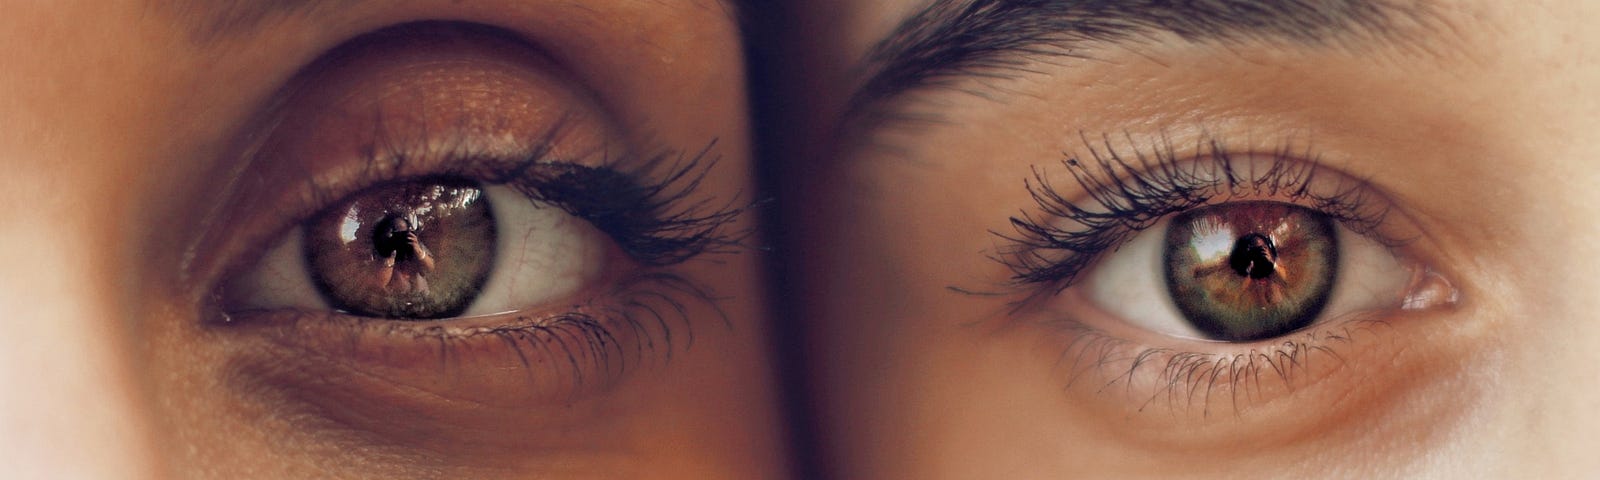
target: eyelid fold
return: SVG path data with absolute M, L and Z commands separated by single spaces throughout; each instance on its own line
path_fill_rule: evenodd
M 1090 267 L 1100 253 L 1117 248 L 1134 235 L 1173 214 L 1193 208 L 1236 200 L 1276 200 L 1305 206 L 1325 213 L 1352 230 L 1393 249 L 1420 237 L 1420 232 L 1394 201 L 1370 183 L 1325 167 L 1314 153 L 1287 143 L 1264 153 L 1233 152 L 1222 138 L 1204 136 L 1189 153 L 1180 152 L 1177 145 L 1163 135 L 1153 146 L 1138 144 L 1126 153 L 1108 138 L 1096 144 L 1086 139 L 1087 153 L 1082 156 L 1068 154 L 1060 165 L 1082 193 L 1074 195 L 1071 190 L 1058 189 L 1061 170 L 1035 166 L 1026 187 L 1038 206 L 1010 219 L 1014 233 L 1001 235 L 1010 246 L 1000 251 L 999 259 L 1013 271 L 1013 285 L 1051 284 L 1055 292 L 1073 285 L 1078 274 Z
M 723 229 L 741 213 L 695 191 L 712 166 L 709 148 L 694 155 L 638 155 L 588 93 L 530 47 L 501 35 L 432 24 L 398 27 L 350 42 L 308 69 L 287 88 L 257 140 L 242 156 L 247 165 L 192 252 L 192 274 L 198 282 L 218 286 L 258 262 L 270 248 L 276 240 L 332 204 L 376 185 L 432 178 L 459 178 L 498 187 L 530 204 L 549 205 L 589 222 L 607 236 L 609 262 L 599 278 L 567 294 L 515 309 L 433 323 L 391 321 L 302 308 L 233 312 L 217 286 L 199 303 L 209 331 L 236 346 L 222 368 L 238 389 L 259 398 L 295 401 L 308 415 L 334 424 L 426 443 L 454 437 L 416 438 L 412 428 L 496 425 L 512 410 L 534 432 L 546 416 L 531 407 L 573 401 L 616 386 L 627 369 L 664 360 L 693 337 L 694 324 L 728 320 L 706 287 L 668 268 L 702 253 L 738 245 Z M 374 422 L 383 418 L 408 419 L 404 422 Z
M 1200 438 L 1227 439 L 1243 444 L 1263 438 L 1255 428 L 1274 425 L 1283 436 L 1314 432 L 1334 415 L 1303 415 L 1304 409 L 1338 411 L 1359 406 L 1375 408 L 1389 399 L 1376 386 L 1402 377 L 1363 374 L 1364 369 L 1407 369 L 1431 352 L 1452 347 L 1447 343 L 1424 345 L 1411 343 L 1456 305 L 1455 287 L 1434 267 L 1433 244 L 1402 206 L 1370 181 L 1342 172 L 1309 149 L 1285 145 L 1257 152 L 1232 150 L 1218 137 L 1207 137 L 1183 153 L 1164 137 L 1126 149 L 1102 142 L 1081 157 L 1069 156 L 1059 168 L 1036 167 L 1027 188 L 1039 207 L 1011 219 L 1018 233 L 1004 236 L 1012 247 L 997 257 L 1013 274 L 1008 286 L 1019 295 L 1006 316 L 1009 322 L 1044 326 L 1052 360 L 1069 388 L 1103 398 L 1088 403 L 1104 415 L 1155 428 L 1193 427 L 1183 433 L 1164 433 L 1146 438 L 1185 442 Z M 1391 279 L 1406 292 L 1371 308 L 1330 319 L 1270 340 L 1242 343 L 1201 340 L 1132 324 L 1090 298 L 1082 273 L 1113 266 L 1104 259 L 1177 213 L 1227 202 L 1278 201 L 1328 214 L 1350 235 L 1372 241 L 1372 248 L 1391 254 L 1409 273 Z M 1167 414 L 1148 417 L 1150 408 Z
M 567 81 L 556 66 L 529 47 L 501 33 L 451 25 L 426 24 L 397 27 L 351 41 L 310 66 L 281 92 L 267 121 L 255 126 L 265 132 L 240 153 L 247 167 L 203 227 L 202 237 L 190 251 L 189 278 L 210 279 L 237 265 L 216 264 L 217 252 L 239 250 L 266 243 L 277 227 L 240 224 L 253 211 L 289 212 L 293 218 L 306 218 L 330 202 L 373 184 L 422 176 L 503 177 L 506 169 L 528 168 L 532 163 L 558 161 L 600 164 L 631 155 L 618 147 L 618 130 L 583 90 Z

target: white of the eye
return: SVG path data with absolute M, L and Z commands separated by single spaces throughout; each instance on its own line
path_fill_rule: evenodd
M 258 260 L 255 266 L 229 285 L 228 297 L 239 307 L 247 309 L 274 309 L 293 307 L 311 310 L 325 310 L 331 308 L 323 299 L 311 282 L 304 254 L 304 233 L 298 228 L 268 248 L 267 253 Z
M 463 315 L 470 316 L 502 313 L 538 306 L 573 294 L 599 277 L 605 269 L 605 236 L 585 221 L 552 206 L 538 203 L 508 187 L 494 186 L 485 189 L 496 221 L 497 247 L 489 277 L 480 293 Z M 239 308 L 256 310 L 283 309 L 328 310 L 332 308 L 312 284 L 311 275 L 304 253 L 304 229 L 298 228 L 273 245 L 256 265 L 228 285 L 229 302 Z
M 1106 254 L 1081 280 L 1086 297 L 1100 309 L 1139 328 L 1176 337 L 1203 339 L 1204 335 L 1185 320 L 1168 292 L 1162 260 L 1166 234 L 1171 222 L 1165 220 L 1139 234 L 1115 251 Z M 1318 322 L 1372 309 L 1399 305 L 1412 273 L 1385 247 L 1369 238 L 1336 224 L 1335 229 L 1340 243 L 1338 274 L 1327 304 L 1319 316 Z
M 494 186 L 486 189 L 497 223 L 497 252 L 493 269 L 481 293 L 463 315 L 470 316 L 503 313 L 538 306 L 570 296 L 599 278 L 605 269 L 606 251 L 604 235 L 586 221 L 575 217 L 556 207 L 536 202 L 508 187 Z

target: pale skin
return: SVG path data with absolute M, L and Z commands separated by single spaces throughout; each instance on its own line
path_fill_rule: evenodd
M 1600 9 L 1585 1 L 1494 2 L 1470 0 L 1429 2 L 1433 17 L 1399 44 L 1369 39 L 1339 40 L 1320 47 L 1258 37 L 1226 42 L 1188 42 L 1161 31 L 1075 46 L 1073 57 L 1027 57 L 984 75 L 946 77 L 936 88 L 915 89 L 864 110 L 850 111 L 848 101 L 883 65 L 865 60 L 876 45 L 929 2 L 829 0 L 792 6 L 788 98 L 805 98 L 788 105 L 784 178 L 797 178 L 790 218 L 799 220 L 791 270 L 801 272 L 798 307 L 812 328 L 808 346 L 824 471 L 841 478 L 1590 478 L 1600 473 L 1595 431 L 1600 428 L 1600 316 L 1600 221 L 1600 140 L 1600 33 L 1591 27 Z M 1309 139 L 1321 162 L 1379 186 L 1406 211 L 1420 238 L 1397 250 L 1436 269 L 1460 297 L 1427 309 L 1375 311 L 1385 326 L 1357 333 L 1284 380 L 1271 370 L 1233 390 L 1228 365 L 1178 377 L 1179 395 L 1167 395 L 1160 365 L 1217 365 L 1166 361 L 1165 352 L 1193 352 L 1252 364 L 1230 352 L 1278 352 L 1270 341 L 1241 346 L 1168 337 L 1103 315 L 1096 337 L 1059 327 L 1051 310 L 1013 309 L 1012 271 L 990 257 L 1003 250 L 1011 216 L 1040 209 L 1023 184 L 1038 166 L 1064 198 L 1087 195 L 1061 162 L 1107 136 L 1125 150 L 1169 134 L 1181 158 L 1198 128 L 1246 153 L 1271 151 L 1282 137 Z M 1129 369 L 1125 355 L 1081 346 L 1159 345 L 1143 368 Z M 1047 301 L 1060 311 L 1079 312 L 1088 294 L 1076 286 Z M 910 121 L 861 122 L 860 113 L 884 113 Z M 1118 378 L 1134 370 L 1139 383 Z
M 1 322 L 19 341 L 0 351 L 0 461 L 13 478 L 784 478 L 786 448 L 766 343 L 759 257 L 750 249 L 655 268 L 715 293 L 715 302 L 664 289 L 685 307 L 667 320 L 677 337 L 666 343 L 657 324 L 612 325 L 617 342 L 649 335 L 653 344 L 616 351 L 608 368 L 572 362 L 553 343 L 524 343 L 521 360 L 502 346 L 462 341 L 446 362 L 392 335 L 361 340 L 386 351 L 358 358 L 334 345 L 349 331 L 327 330 L 333 343 L 282 349 L 306 337 L 264 337 L 261 325 L 215 313 L 212 291 L 228 277 L 223 263 L 248 263 L 263 251 L 234 236 L 279 237 L 328 201 L 305 190 L 312 172 L 362 172 L 360 147 L 347 144 L 388 127 L 395 138 L 423 145 L 470 144 L 489 155 L 565 124 L 551 155 L 587 166 L 632 150 L 709 151 L 719 159 L 685 201 L 740 205 L 750 201 L 750 160 L 740 44 L 731 6 L 712 1 L 627 1 L 137 2 L 25 2 L 7 5 L 0 26 L 0 166 L 7 172 L 0 182 L 0 258 L 9 266 L 0 279 Z M 618 279 L 640 269 L 601 232 L 551 242 L 551 246 L 598 240 L 608 264 L 561 296 L 520 305 L 514 295 L 479 319 L 440 321 L 445 329 L 544 316 L 571 308 L 601 316 Z M 335 77 L 304 82 L 307 65 L 363 33 L 419 21 L 459 22 L 496 28 L 500 35 L 467 34 L 422 48 L 381 46 L 326 64 Z M 438 175 L 432 156 L 414 155 L 411 175 Z M 229 197 L 252 184 L 262 195 L 235 205 Z M 262 120 L 276 104 L 286 109 L 281 126 Z M 744 214 L 726 227 L 749 231 L 754 218 Z M 565 389 L 582 367 L 584 389 Z M 307 329 L 342 328 L 339 322 L 307 323 Z M 289 269 L 265 278 L 299 281 Z M 257 200 L 269 202 L 249 211 L 232 207 Z M 249 164 L 252 151 L 275 158 Z

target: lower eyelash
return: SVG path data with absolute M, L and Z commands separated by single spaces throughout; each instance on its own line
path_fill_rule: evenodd
M 725 201 L 693 199 L 717 160 L 710 154 L 717 141 L 690 155 L 666 151 L 650 156 L 609 155 L 597 161 L 554 157 L 569 124 L 558 121 L 551 129 L 526 139 L 521 153 L 512 156 L 488 150 L 451 129 L 414 136 L 381 130 L 363 151 L 363 165 L 349 178 L 313 178 L 295 219 L 306 218 L 346 196 L 374 185 L 434 177 L 459 178 L 508 186 L 536 202 L 545 203 L 592 224 L 633 261 L 634 272 L 617 272 L 589 301 L 543 317 L 502 317 L 496 325 L 461 327 L 472 319 L 435 323 L 355 317 L 335 312 L 222 312 L 218 303 L 214 322 L 236 329 L 258 329 L 274 343 L 294 351 L 322 348 L 325 352 L 312 352 L 333 362 L 373 355 L 404 356 L 403 364 L 426 362 L 444 367 L 496 360 L 528 370 L 531 390 L 539 395 L 573 396 L 610 383 L 640 364 L 670 360 L 676 350 L 689 348 L 695 337 L 695 325 L 707 321 L 733 327 L 714 293 L 698 282 L 673 273 L 666 268 L 706 255 L 735 253 L 743 248 L 747 232 L 731 230 L 746 210 L 736 195 Z M 449 375 L 450 369 L 423 371 L 416 375 Z M 258 368 L 241 361 L 240 368 Z
M 1087 158 L 1069 156 L 1062 161 L 1085 199 L 1073 200 L 1054 186 L 1043 169 L 1035 167 L 1026 184 L 1040 211 L 1011 217 L 1014 234 L 998 234 L 1009 243 L 994 256 L 1013 272 L 1008 285 L 1029 294 L 1012 304 L 1012 315 L 1021 314 L 1037 301 L 1062 294 L 1103 255 L 1171 215 L 1206 205 L 1246 198 L 1271 198 L 1300 204 L 1330 217 L 1351 230 L 1389 246 L 1405 243 L 1378 232 L 1392 206 L 1365 181 L 1327 172 L 1314 153 L 1288 142 L 1269 152 L 1247 156 L 1235 153 L 1219 138 L 1200 139 L 1192 155 L 1180 157 L 1179 149 L 1164 135 L 1158 142 L 1139 142 L 1130 135 L 1125 143 L 1152 147 L 1124 149 L 1109 137 L 1085 141 Z M 1360 313 L 1265 343 L 1224 345 L 1201 351 L 1180 346 L 1164 347 L 1126 339 L 1068 315 L 1052 313 L 1037 320 L 1067 339 L 1055 365 L 1064 372 L 1067 387 L 1128 395 L 1134 411 L 1143 412 L 1152 406 L 1209 417 L 1219 400 L 1236 414 L 1269 393 L 1311 385 L 1347 361 L 1346 354 L 1360 349 L 1353 343 L 1388 324 L 1379 316 Z M 985 293 L 955 289 L 968 294 Z
M 1049 326 L 1072 338 L 1058 358 L 1057 367 L 1065 367 L 1066 385 L 1069 389 L 1089 381 L 1097 393 L 1122 392 L 1137 404 L 1136 412 L 1145 412 L 1149 407 L 1159 405 L 1173 412 L 1194 412 L 1196 406 L 1201 417 L 1209 417 L 1213 412 L 1213 402 L 1225 399 L 1231 412 L 1237 414 L 1266 388 L 1292 389 L 1316 380 L 1303 378 L 1313 370 L 1313 361 L 1322 366 L 1327 361 L 1342 367 L 1348 360 L 1339 352 L 1375 329 L 1388 327 L 1388 323 L 1380 319 L 1358 316 L 1278 340 L 1271 344 L 1252 345 L 1231 353 L 1204 353 L 1157 347 L 1145 347 L 1074 320 L 1049 320 Z
M 732 322 L 717 304 L 718 296 L 697 282 L 668 272 L 646 272 L 629 277 L 608 291 L 598 293 L 593 300 L 552 315 L 537 318 L 524 316 L 481 327 L 456 327 L 430 322 L 409 322 L 355 317 L 334 313 L 312 312 L 243 312 L 236 327 L 259 329 L 275 344 L 318 357 L 347 359 L 356 363 L 391 360 L 397 352 L 413 353 L 402 364 L 439 365 L 439 371 L 425 374 L 463 377 L 472 364 L 486 361 L 521 364 L 528 382 L 525 397 L 569 401 L 592 390 L 605 388 L 637 368 L 655 362 L 669 362 L 676 351 L 692 347 L 696 324 L 704 320 L 692 318 L 693 312 L 709 312 L 719 317 L 722 325 L 732 329 Z M 243 366 L 265 363 L 258 360 L 239 362 Z

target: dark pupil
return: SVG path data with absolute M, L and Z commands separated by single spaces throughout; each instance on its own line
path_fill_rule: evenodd
M 1202 207 L 1176 215 L 1167 232 L 1164 267 L 1169 294 L 1178 309 L 1195 329 L 1210 339 L 1245 342 L 1278 337 L 1309 326 L 1318 317 L 1329 298 L 1337 276 L 1338 244 L 1332 219 L 1323 214 L 1298 206 L 1278 202 L 1248 201 Z M 1272 238 L 1260 232 L 1272 232 Z
M 1270 239 L 1258 233 L 1251 233 L 1240 238 L 1236 243 L 1230 255 L 1230 266 L 1240 275 L 1259 280 L 1270 276 L 1274 273 L 1277 250 Z
M 343 203 L 309 220 L 306 225 L 305 252 L 314 281 L 326 301 L 335 308 L 360 316 L 415 320 L 445 318 L 461 315 L 476 299 L 494 263 L 495 241 L 495 221 L 483 190 L 474 182 L 444 178 L 379 186 L 354 195 Z

